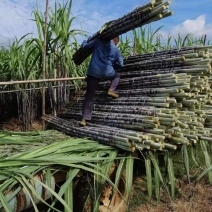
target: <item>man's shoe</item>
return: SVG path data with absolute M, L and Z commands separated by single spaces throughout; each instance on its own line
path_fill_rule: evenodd
M 80 123 L 78 124 L 83 127 L 87 125 L 87 123 L 85 119 L 82 119 Z
M 108 91 L 108 95 L 114 98 L 118 98 L 119 96 L 117 93 L 110 89 Z

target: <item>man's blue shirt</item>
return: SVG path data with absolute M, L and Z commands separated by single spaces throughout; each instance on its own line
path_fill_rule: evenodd
M 123 67 L 123 58 L 120 51 L 114 43 L 113 41 L 104 41 L 98 38 L 95 39 L 91 41 L 83 41 L 82 46 L 82 48 L 92 53 L 92 55 L 87 74 L 96 77 L 100 79 L 109 79 L 114 76 L 115 72 L 114 67 L 119 68 Z

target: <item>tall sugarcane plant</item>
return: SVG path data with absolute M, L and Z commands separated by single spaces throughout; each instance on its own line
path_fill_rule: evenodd
M 158 33 L 159 31 L 162 27 L 160 27 L 153 32 L 151 26 L 152 25 L 149 25 L 145 27 L 141 27 L 137 29 L 133 30 L 134 49 L 134 54 L 140 54 L 150 52 L 154 52 L 160 50 L 162 47 L 160 41 L 160 34 Z
M 73 54 L 73 47 L 78 46 L 76 38 L 77 34 L 82 34 L 81 30 L 72 29 L 72 24 L 75 17 L 71 16 L 72 1 L 68 1 L 70 2 L 62 5 L 56 2 L 54 9 L 51 9 L 49 15 L 47 29 L 46 68 L 46 78 L 59 78 L 85 76 L 86 64 L 85 64 L 77 68 L 71 59 Z M 1 51 L 0 68 L 1 81 L 20 80 L 29 80 L 42 79 L 42 57 L 44 33 L 44 17 L 37 7 L 33 12 L 35 24 L 36 23 L 38 35 L 36 38 L 28 38 L 26 35 L 19 39 L 16 38 L 14 42 L 9 47 L 9 51 Z M 2 94 L 2 104 L 6 104 L 11 95 L 15 103 L 17 98 L 17 108 L 20 110 L 15 112 L 19 114 L 19 118 L 23 123 L 23 130 L 28 130 L 33 119 L 41 113 L 39 105 L 40 103 L 40 89 L 44 84 L 35 84 L 29 84 L 1 87 L 1 91 L 16 90 L 22 90 L 21 92 L 17 92 L 17 96 L 15 94 Z M 47 94 L 49 98 L 50 106 L 46 105 L 53 110 L 58 110 L 69 101 L 70 93 L 70 86 L 77 88 L 81 87 L 82 81 L 73 81 L 71 84 L 65 81 L 62 83 L 58 82 L 53 84 L 51 83 L 45 85 L 48 89 Z M 51 95 L 54 91 L 53 86 L 59 87 L 55 93 L 55 95 Z M 36 102 L 37 106 L 32 105 Z M 13 107 L 10 111 L 14 110 Z
M 199 37 L 195 37 L 195 36 L 189 33 L 184 36 L 178 34 L 176 38 L 170 35 L 167 37 L 163 37 L 163 36 L 160 32 L 163 28 L 163 26 L 159 27 L 160 28 L 153 29 L 152 24 L 147 24 L 149 25 L 139 27 L 131 31 L 126 33 L 125 36 L 121 36 L 121 40 L 119 43 L 119 48 L 121 49 L 122 53 L 125 57 L 132 55 L 155 52 L 160 51 L 167 50 L 175 48 L 179 49 L 179 48 L 197 45 L 210 45 L 212 41 L 208 40 L 207 41 L 207 36 L 205 35 Z M 127 42 L 128 46 L 127 48 L 126 44 Z

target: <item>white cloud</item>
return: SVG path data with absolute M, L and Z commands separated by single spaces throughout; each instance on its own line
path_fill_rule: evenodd
M 183 23 L 178 25 L 170 30 L 170 32 L 167 32 L 163 31 L 160 33 L 164 36 L 162 37 L 168 37 L 166 36 L 170 35 L 174 38 L 177 38 L 178 34 L 182 37 L 184 37 L 188 34 L 190 34 L 194 37 L 192 38 L 199 38 L 206 34 L 208 40 L 212 40 L 212 25 L 206 23 L 206 16 L 204 15 L 200 15 L 200 16 L 193 20 L 192 19 L 188 19 L 183 22 Z
M 32 12 L 38 5 L 38 9 L 44 13 L 46 5 L 45 1 L 27 0 L 0 0 L 0 43 L 6 43 L 7 45 L 9 40 L 14 39 L 14 37 L 20 38 L 25 35 L 29 33 L 32 33 L 37 34 L 37 31 L 35 23 L 32 19 L 34 18 Z M 51 1 L 49 7 L 52 7 L 54 10 L 54 3 L 55 2 Z M 63 0 L 58 0 L 58 2 L 63 2 Z
M 0 43 L 5 42 L 5 37 L 7 41 L 16 36 L 19 38 L 28 33 L 33 32 L 34 26 L 33 22 L 28 19 L 32 18 L 31 14 L 31 10 L 26 6 L 26 1 L 23 1 L 19 2 L 20 4 L 13 2 L 5 0 L 1 0 L 0 3 L 0 28 L 1 30 Z
M 10 40 L 14 39 L 15 36 L 20 38 L 28 33 L 32 33 L 37 34 L 36 26 L 33 20 L 33 16 L 32 12 L 34 8 L 38 7 L 40 11 L 44 12 L 46 6 L 45 1 L 39 1 L 31 0 L 25 1 L 27 0 L 0 0 L 0 44 L 4 43 L 8 44 Z M 91 33 L 95 33 L 105 22 L 105 20 L 111 20 L 110 14 L 107 17 L 102 14 L 103 10 L 99 11 L 95 4 L 89 5 L 89 9 L 85 9 L 84 5 L 86 4 L 86 0 L 78 0 L 72 2 L 71 15 L 76 16 L 76 20 L 71 27 L 75 29 L 80 29 Z M 51 1 L 49 5 L 54 11 L 54 5 L 55 1 Z M 61 0 L 55 0 L 63 5 L 67 1 Z

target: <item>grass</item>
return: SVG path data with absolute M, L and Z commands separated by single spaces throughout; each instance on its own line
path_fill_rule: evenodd
M 140 160 L 135 161 L 136 167 L 139 167 L 139 172 L 134 171 L 135 176 L 133 189 L 131 197 L 130 206 L 130 212 L 145 211 L 180 211 L 209 211 L 212 206 L 211 199 L 212 186 L 209 181 L 206 173 L 201 180 L 197 181 L 198 177 L 202 171 L 206 169 L 207 165 L 205 161 L 205 157 L 204 153 L 201 148 L 200 143 L 198 143 L 195 147 L 189 146 L 188 149 L 189 166 L 188 169 L 189 176 L 187 175 L 187 171 L 185 168 L 185 162 L 182 157 L 182 152 L 178 150 L 171 155 L 173 162 L 174 168 L 174 172 L 176 181 L 174 185 L 175 195 L 172 202 L 170 199 L 171 195 L 167 193 L 166 189 L 162 186 L 160 186 L 160 194 L 161 200 L 159 204 L 157 201 L 157 197 L 154 191 L 153 196 L 151 200 L 149 199 L 148 194 L 148 184 L 144 161 Z M 160 154 L 159 157 L 160 170 L 163 174 L 163 178 L 166 179 L 166 163 L 164 163 L 164 158 L 163 154 Z M 153 191 L 155 190 L 155 186 L 153 182 Z M 210 156 L 211 154 L 210 148 L 208 148 Z M 168 183 L 171 192 L 171 184 Z
M 153 201 L 151 203 L 144 201 L 146 196 L 144 192 L 139 189 L 134 189 L 134 194 L 132 198 L 129 212 L 162 212 L 166 211 L 187 212 L 200 211 L 209 212 L 211 211 L 212 203 L 211 204 L 212 186 L 210 185 L 209 185 L 203 181 L 201 183 L 193 184 L 193 183 L 189 186 L 186 181 L 182 181 L 179 188 L 180 192 L 179 193 L 171 205 L 167 199 L 166 193 L 162 193 L 161 197 L 161 201 L 159 205 L 157 202 Z

